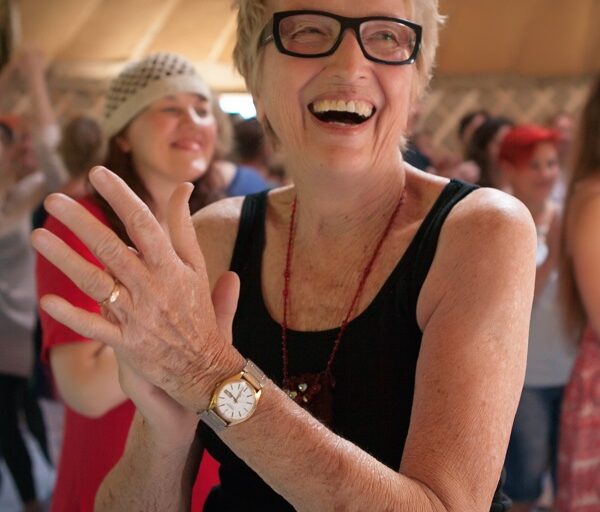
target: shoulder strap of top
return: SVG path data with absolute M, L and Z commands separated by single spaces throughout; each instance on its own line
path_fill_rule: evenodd
M 240 275 L 249 269 L 257 257 L 260 262 L 262 252 L 264 245 L 264 230 L 268 190 L 259 193 L 246 196 L 243 202 L 237 236 L 230 266 L 230 269 Z
M 416 301 L 434 258 L 441 229 L 447 217 L 455 205 L 479 187 L 457 180 L 451 180 L 443 190 L 424 220 L 414 241 L 414 263 L 411 279 L 412 283 L 411 290 Z

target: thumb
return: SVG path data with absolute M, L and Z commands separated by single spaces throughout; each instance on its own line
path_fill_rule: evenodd
M 237 307 L 239 297 L 240 285 L 239 278 L 236 273 L 228 271 L 220 276 L 215 285 L 212 294 L 212 300 L 216 318 L 217 326 L 221 334 L 230 344 L 232 341 L 232 326 Z

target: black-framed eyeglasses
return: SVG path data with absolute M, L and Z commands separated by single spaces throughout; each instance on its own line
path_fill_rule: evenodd
M 347 29 L 353 30 L 365 58 L 375 62 L 393 65 L 411 64 L 415 62 L 421 45 L 422 27 L 412 22 L 398 18 L 382 16 L 372 16 L 360 18 L 350 18 L 319 10 L 293 10 L 274 13 L 272 18 L 262 31 L 259 40 L 259 46 L 263 46 L 273 40 L 279 52 L 288 55 L 303 58 L 318 58 L 332 55 L 339 46 Z

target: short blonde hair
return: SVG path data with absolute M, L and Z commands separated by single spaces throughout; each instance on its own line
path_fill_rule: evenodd
M 259 90 L 261 78 L 263 49 L 258 47 L 258 41 L 261 31 L 269 20 L 270 16 L 266 5 L 268 0 L 235 0 L 234 4 L 238 9 L 237 40 L 233 55 L 236 68 L 244 78 L 250 92 L 254 94 Z M 407 2 L 410 19 L 423 27 L 423 38 L 421 48 L 416 63 L 418 74 L 417 88 L 415 92 L 415 97 L 420 97 L 426 89 L 431 78 L 439 39 L 439 28 L 445 19 L 438 13 L 438 0 L 401 0 Z

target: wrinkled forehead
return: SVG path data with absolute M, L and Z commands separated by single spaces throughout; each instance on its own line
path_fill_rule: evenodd
M 374 15 L 391 15 L 395 17 L 411 18 L 413 13 L 413 0 L 300 0 L 264 0 L 266 7 L 266 11 L 269 16 L 278 11 L 308 9 L 327 11 L 344 16 L 355 17 L 360 17 Z

